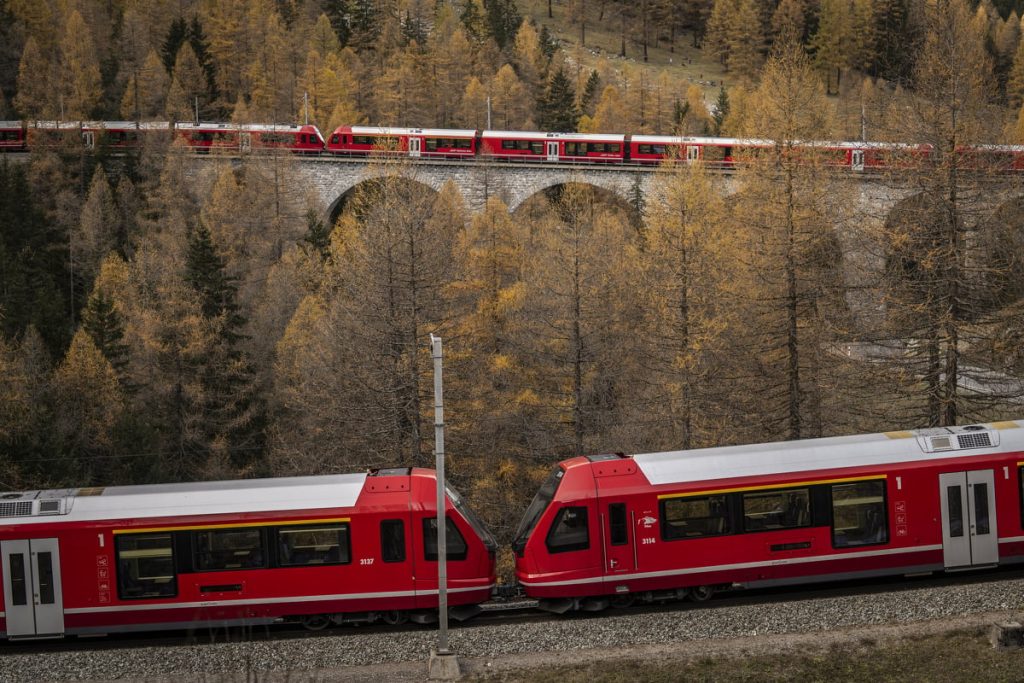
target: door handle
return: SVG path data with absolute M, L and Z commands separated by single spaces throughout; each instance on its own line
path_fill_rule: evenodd
M 609 559 L 609 564 L 610 568 L 614 568 L 618 566 L 618 561 L 614 559 Z

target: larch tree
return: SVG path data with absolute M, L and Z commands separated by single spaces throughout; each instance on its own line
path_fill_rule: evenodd
M 505 64 L 499 69 L 494 78 L 491 86 L 492 100 L 492 123 L 495 128 L 506 130 L 528 129 L 527 122 L 532 121 L 532 109 L 529 92 L 517 76 L 511 65 Z
M 53 428 L 52 363 L 41 337 L 34 327 L 28 326 L 16 344 L 0 337 L 0 466 L 17 481 L 34 482 L 52 482 L 50 463 L 60 455 L 60 445 Z
M 722 341 L 736 321 L 729 319 L 729 306 L 723 306 L 723 284 L 729 271 L 723 261 L 731 250 L 726 243 L 730 230 L 723 197 L 702 165 L 671 158 L 666 161 L 649 194 L 645 250 L 640 252 L 645 321 L 641 329 L 645 338 L 643 363 L 648 379 L 636 404 L 636 419 L 648 423 L 649 440 L 643 446 L 652 449 L 679 448 L 688 449 L 722 442 L 720 426 L 725 413 L 720 406 L 720 397 L 729 391 L 729 373 L 723 372 L 725 351 Z
M 114 431 L 124 409 L 124 398 L 115 370 L 93 342 L 86 330 L 79 330 L 75 335 L 65 357 L 56 370 L 53 379 L 55 406 L 55 427 L 61 442 L 65 458 L 55 469 L 59 471 L 58 478 L 68 483 L 94 483 L 102 468 L 91 459 L 111 454 L 114 443 Z
M 984 347 L 984 338 L 992 329 L 984 322 L 1004 304 L 998 274 L 1009 266 L 998 258 L 1003 249 L 987 250 L 985 235 L 999 227 L 985 182 L 987 175 L 1001 171 L 963 152 L 965 147 L 995 140 L 991 103 L 996 93 L 991 62 L 984 45 L 984 25 L 976 20 L 966 0 L 938 0 L 925 6 L 926 31 L 914 74 L 916 98 L 896 123 L 895 135 L 931 146 L 929 155 L 910 155 L 898 181 L 911 188 L 911 195 L 888 217 L 880 238 L 887 251 L 887 286 L 884 290 L 890 333 L 903 350 L 895 360 L 906 405 L 906 423 L 942 426 L 985 416 L 995 396 L 985 398 L 985 392 L 963 392 L 961 383 L 975 381 L 985 385 L 984 362 L 970 355 L 970 349 Z
M 83 292 L 89 292 L 92 287 L 92 281 L 98 272 L 102 262 L 109 252 L 116 250 L 124 250 L 127 240 L 112 190 L 102 167 L 97 167 L 94 173 L 86 200 L 82 207 L 80 220 L 71 240 L 71 254 L 75 275 L 82 283 L 78 286 Z
M 205 74 L 190 44 L 184 43 L 178 53 L 173 74 L 166 101 L 166 114 L 176 120 L 183 121 L 193 120 L 196 115 L 196 106 L 198 105 L 201 119 L 202 112 L 207 110 L 210 104 L 205 98 L 206 89 Z
M 80 119 L 89 118 L 99 104 L 102 93 L 101 75 L 97 53 L 91 32 L 78 12 L 74 10 L 67 19 L 64 35 L 60 43 L 61 59 L 61 72 L 60 91 L 62 98 L 62 119 Z
M 456 118 L 459 125 L 470 128 L 483 130 L 488 128 L 488 112 L 489 108 L 488 97 L 488 91 L 476 76 L 470 78 L 463 93 Z
M 607 85 L 604 90 L 598 103 L 593 117 L 583 117 L 580 121 L 580 132 L 589 133 L 612 133 L 630 130 L 630 115 L 619 89 L 612 85 Z
M 764 433 L 794 439 L 824 434 L 824 417 L 827 401 L 834 396 L 832 363 L 829 358 L 829 345 L 843 330 L 845 306 L 842 294 L 841 256 L 834 230 L 842 200 L 828 177 L 827 157 L 812 150 L 797 149 L 803 140 L 814 139 L 831 127 L 829 108 L 820 80 L 802 49 L 793 44 L 769 58 L 759 89 L 752 94 L 744 134 L 773 140 L 772 147 L 742 160 L 741 189 L 735 203 L 736 227 L 742 237 L 737 256 L 749 268 L 746 291 L 739 291 L 737 298 L 748 303 L 746 334 L 736 338 L 747 348 L 749 388 L 736 394 L 752 398 Z
M 598 200 L 592 187 L 572 182 L 555 189 L 549 208 L 543 207 L 537 217 L 528 246 L 523 278 L 526 288 L 520 323 L 519 354 L 530 359 L 521 372 L 530 389 L 520 393 L 520 410 L 528 412 L 542 434 L 535 439 L 535 449 L 549 460 L 612 447 L 629 447 L 642 428 L 623 419 L 623 406 L 628 406 L 636 390 L 634 333 L 640 314 L 633 283 L 637 282 L 637 235 L 624 211 Z
M 835 86 L 837 93 L 841 85 L 841 78 L 844 71 L 866 68 L 869 59 L 871 31 L 871 7 L 868 0 L 824 0 L 822 4 L 820 23 L 812 41 L 819 65 L 828 70 L 828 89 L 831 93 L 833 74 L 835 78 Z
M 127 119 L 136 120 L 149 119 L 162 115 L 165 109 L 165 102 L 170 84 L 170 80 L 156 51 L 151 49 L 141 67 L 130 76 L 121 103 L 121 115 Z
M 1008 75 L 1007 88 L 1007 98 L 1011 106 L 1016 108 L 1024 104 L 1024 41 L 1021 41 L 1018 46 L 1013 57 L 1012 65 Z
M 17 93 L 14 100 L 15 105 L 25 118 L 36 119 L 53 117 L 60 113 L 50 75 L 53 69 L 51 62 L 45 55 L 34 38 L 30 36 L 25 44 L 20 61 L 17 83 Z

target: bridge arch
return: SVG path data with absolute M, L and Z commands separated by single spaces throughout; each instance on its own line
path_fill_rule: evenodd
M 325 210 L 325 217 L 332 226 L 353 198 L 357 196 L 360 190 L 369 188 L 385 179 L 390 179 L 429 190 L 437 194 L 447 180 L 433 175 L 416 173 L 415 167 L 408 164 L 394 165 L 384 163 L 363 166 L 361 173 L 342 177 L 327 190 L 326 196 L 330 198 Z

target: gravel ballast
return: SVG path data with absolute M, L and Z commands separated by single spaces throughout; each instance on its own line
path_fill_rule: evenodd
M 788 594 L 766 603 L 702 607 L 681 603 L 673 610 L 621 613 L 610 611 L 596 617 L 495 623 L 451 630 L 450 648 L 463 658 L 489 659 L 541 652 L 573 652 L 581 650 L 663 645 L 713 639 L 733 639 L 785 634 L 818 633 L 856 627 L 901 624 L 999 612 L 1014 613 L 1024 608 L 1024 578 L 921 587 L 847 596 L 803 598 L 798 594 Z M 349 667 L 424 662 L 437 641 L 437 631 L 430 629 L 368 634 L 352 628 L 339 628 L 323 636 L 195 645 L 125 647 L 47 651 L 43 642 L 36 653 L 5 653 L 0 659 L 0 681 L 148 679 L 157 680 L 201 680 L 205 676 L 235 675 L 242 680 L 285 680 L 258 672 L 291 672 L 290 681 L 307 679 L 301 672 L 330 671 Z M 328 680 L 316 674 L 313 680 Z

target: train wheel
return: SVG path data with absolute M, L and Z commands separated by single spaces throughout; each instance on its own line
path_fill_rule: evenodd
M 301 618 L 300 622 L 306 630 L 315 631 L 320 631 L 327 627 L 331 622 L 330 616 L 323 614 L 317 614 L 315 615 L 306 615 Z
M 408 615 L 404 612 L 396 610 L 381 612 L 381 618 L 384 623 L 391 625 L 398 625 L 406 623 L 408 620 Z
M 633 605 L 635 600 L 634 596 L 629 594 L 616 596 L 611 600 L 611 606 L 614 608 L 618 608 L 622 609 L 627 608 Z
M 715 592 L 714 587 L 709 585 L 695 586 L 690 590 L 689 597 L 695 602 L 703 602 L 709 600 Z

